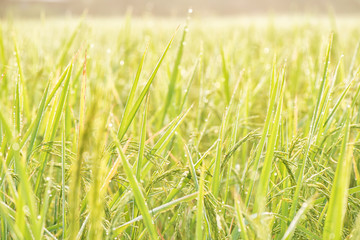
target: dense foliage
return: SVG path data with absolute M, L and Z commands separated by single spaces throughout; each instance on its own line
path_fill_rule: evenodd
M 0 239 L 286 239 L 360 239 L 360 232 L 359 113 L 360 106 L 359 57 L 358 53 L 360 34 L 357 19 L 328 19 L 300 17 L 166 20 L 151 18 L 127 19 L 81 19 L 3 20 L 0 24 L 0 192 Z

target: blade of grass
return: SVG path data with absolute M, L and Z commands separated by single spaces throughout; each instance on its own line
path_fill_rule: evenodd
M 3 114 L 1 110 L 0 113 L 0 119 L 3 132 L 6 135 L 4 136 L 8 141 L 12 140 L 12 131 L 11 131 L 9 126 L 10 126 Z M 6 141 L 4 140 L 3 140 L 4 142 Z
M 38 218 L 37 205 L 35 201 L 34 193 L 33 192 L 25 170 L 25 156 L 21 157 L 20 158 L 19 145 L 18 143 L 13 143 L 12 147 L 15 152 L 14 157 L 15 166 L 20 180 L 22 195 L 24 198 L 24 202 L 27 206 L 29 210 L 29 219 L 32 233 L 35 239 L 39 239 L 41 238 L 42 230 L 41 223 Z
M 135 200 L 139 210 L 141 213 L 143 217 L 145 225 L 147 228 L 151 239 L 158 239 L 158 235 L 156 231 L 154 222 L 153 221 L 150 213 L 145 199 L 139 184 L 136 179 L 136 178 L 133 174 L 132 169 L 125 156 L 122 149 L 121 148 L 117 142 L 117 147 L 120 157 L 122 161 L 124 170 L 129 181 L 134 194 Z
M 62 239 L 66 239 L 66 203 L 65 186 L 66 188 L 65 181 L 65 154 L 66 148 L 65 143 L 66 139 L 65 126 L 65 119 L 63 122 L 62 138 L 62 142 L 61 161 L 61 185 L 62 205 Z
M 7 204 L 2 201 L 0 201 L 0 214 L 2 218 L 3 221 L 6 221 L 7 225 L 11 230 L 10 232 L 11 236 L 15 239 L 25 239 L 24 236 L 19 228 L 20 227 L 16 224 L 15 223 L 13 219 L 14 219 L 15 213 Z
M 140 105 L 148 92 L 153 81 L 159 69 L 161 64 L 167 53 L 175 36 L 176 32 L 175 32 L 164 51 L 153 71 L 148 80 L 145 86 L 134 104 L 130 110 L 129 108 L 129 113 L 126 118 L 125 122 L 120 125 L 118 133 L 118 137 L 120 141 L 122 140 L 126 132 L 135 116 L 135 115 L 138 110 L 140 106 Z
M 42 198 L 42 207 L 40 211 L 40 215 L 38 217 L 39 222 L 40 220 L 41 230 L 41 236 L 42 236 L 45 230 L 46 233 L 46 227 L 45 229 L 46 224 L 47 216 L 46 218 L 49 209 L 51 194 L 51 188 L 53 184 L 52 178 L 53 174 L 53 163 L 50 167 L 49 173 L 47 178 L 46 179 L 47 183 L 46 184 L 44 195 Z
M 216 153 L 215 164 L 213 172 L 213 175 L 211 183 L 211 191 L 215 198 L 217 198 L 219 194 L 219 191 L 221 179 L 221 170 L 222 152 L 222 148 L 224 136 L 226 119 L 227 113 L 225 113 L 223 117 L 221 126 L 219 132 L 219 136 L 218 138 L 219 140 L 217 144 L 217 149 Z
M 272 73 L 270 81 L 270 99 L 268 107 L 267 112 L 265 123 L 263 128 L 263 132 L 258 146 L 257 145 L 256 153 L 254 161 L 255 170 L 257 171 L 259 164 L 261 156 L 265 143 L 267 136 L 269 130 L 272 113 L 275 103 L 276 97 L 276 93 L 278 89 L 279 82 L 277 78 L 276 77 L 276 57 L 274 57 L 272 71 Z M 248 207 L 250 202 L 250 200 L 253 190 L 255 183 L 256 175 L 256 173 L 254 177 L 251 181 L 250 188 L 246 197 L 245 205 Z
M 235 205 L 236 215 L 238 222 L 238 224 L 241 230 L 241 233 L 242 239 L 247 240 L 249 239 L 248 236 L 245 223 L 243 216 L 242 210 L 240 204 L 240 200 L 237 200 L 241 197 L 237 196 L 234 199 Z
M 320 103 L 322 98 L 324 97 L 323 94 L 326 84 L 327 77 L 331 51 L 333 36 L 332 33 L 329 38 L 329 42 L 327 47 L 326 54 L 324 70 L 316 102 L 310 125 L 308 141 L 306 151 L 300 166 L 297 177 L 297 181 L 295 191 L 293 196 L 293 200 L 290 211 L 289 216 L 292 220 L 295 215 L 296 210 L 299 197 L 302 186 L 305 169 L 307 162 L 311 144 L 316 127 L 316 123 L 319 113 L 321 113 L 321 108 Z
M 291 222 L 283 237 L 282 236 L 282 240 L 285 240 L 292 239 L 296 228 L 300 221 L 302 216 L 303 216 L 312 208 L 316 198 L 316 195 L 313 196 L 303 203 L 302 207 L 299 210 Z
M 20 82 L 20 87 L 19 92 L 21 92 L 21 100 L 20 100 L 23 105 L 23 109 L 26 117 L 29 118 L 30 118 L 30 111 L 28 103 L 28 95 L 26 90 L 26 86 L 24 80 L 24 76 L 22 66 L 20 59 L 20 53 L 18 49 L 18 46 L 15 34 L 13 34 L 14 52 L 16 57 L 16 61 L 18 69 L 18 71 Z
M 167 145 L 169 144 L 176 131 L 179 126 L 183 121 L 189 112 L 192 107 L 192 105 L 187 111 L 181 114 L 174 120 L 169 124 L 169 126 L 156 143 L 152 149 L 152 154 L 154 155 L 158 155 L 162 153 Z M 150 170 L 152 166 L 151 162 L 147 161 L 149 162 L 144 163 L 145 165 L 142 170 L 142 175 L 146 175 Z
M 16 135 L 20 135 L 21 133 L 21 117 L 20 94 L 20 82 L 18 79 L 16 82 L 15 96 L 14 113 L 15 118 L 14 119 L 14 127 Z
M 171 139 L 175 133 L 175 132 L 180 125 L 191 110 L 192 106 L 191 107 L 177 117 L 164 133 L 162 135 L 158 141 L 156 143 L 153 148 L 155 150 L 155 154 L 160 154 L 164 149 Z
M 190 172 L 195 184 L 196 190 L 199 191 L 199 184 L 197 178 L 196 172 L 193 162 L 191 154 L 187 145 L 185 143 L 185 148 L 187 157 L 190 170 Z
M 196 76 L 197 69 L 199 64 L 199 57 L 196 61 L 192 74 L 186 89 L 185 92 L 185 94 L 182 100 L 181 106 L 178 113 L 180 114 L 184 109 L 184 107 L 189 95 L 190 89 L 194 80 Z
M 54 116 L 52 120 L 51 125 L 50 127 L 46 129 L 45 141 L 48 142 L 52 142 L 55 137 L 60 119 L 61 116 L 64 109 L 65 101 L 67 97 L 68 93 L 70 80 L 71 78 L 72 66 L 73 64 L 71 63 L 66 75 L 66 77 L 63 88 L 60 95 L 57 107 L 56 106 L 56 111 L 54 111 Z M 38 174 L 35 186 L 35 193 L 38 194 L 40 185 L 47 160 L 48 156 L 47 154 L 42 154 L 42 156 L 40 159 L 40 167 L 39 174 Z
M 142 57 L 133 83 L 127 100 L 124 111 L 121 121 L 118 134 L 120 136 L 124 134 L 123 132 L 124 132 L 125 125 L 128 120 L 129 114 L 131 110 L 131 105 L 132 107 L 135 95 L 135 94 L 138 84 L 143 66 L 145 58 L 149 45 L 149 43 L 148 43 Z
M 266 200 L 267 190 L 269 186 L 270 176 L 272 167 L 272 163 L 274 158 L 274 151 L 275 151 L 279 128 L 280 124 L 280 120 L 283 102 L 283 92 L 285 81 L 285 73 L 283 68 L 282 77 L 282 84 L 281 82 L 279 101 L 275 114 L 272 126 L 271 125 L 270 136 L 264 161 L 262 170 L 260 175 L 253 211 L 254 213 L 258 213 L 260 216 L 260 213 L 264 212 L 266 204 Z
M 148 103 L 149 99 L 149 95 L 148 95 L 145 103 L 143 116 L 142 123 L 141 134 L 139 148 L 138 161 L 137 159 L 136 177 L 139 182 L 141 178 L 141 171 L 143 164 L 144 151 L 145 147 L 146 135 L 146 131 L 147 113 L 149 105 Z
M 29 145 L 27 149 L 27 161 L 29 161 L 29 160 L 35 140 L 36 137 L 41 123 L 42 118 L 44 114 L 45 106 L 45 101 L 46 101 L 49 88 L 49 84 L 48 84 L 43 95 L 42 99 L 40 103 L 39 109 L 38 109 L 36 118 L 34 124 L 35 122 L 35 127 L 32 131 L 31 137 L 30 138 Z
M 354 79 L 354 78 L 348 83 L 347 87 L 346 87 L 337 101 L 334 107 L 333 107 L 331 112 L 326 120 L 324 124 L 324 128 L 329 122 L 333 117 L 333 116 L 338 108 L 340 104 L 344 98 L 346 94 L 350 88 Z
M 160 121 L 159 122 L 159 127 L 163 125 L 166 116 L 169 108 L 170 107 L 172 98 L 175 93 L 175 89 L 179 73 L 179 70 L 182 58 L 184 46 L 185 46 L 185 41 L 188 30 L 188 21 L 187 21 L 183 31 L 182 37 L 178 47 L 176 58 L 174 62 L 169 84 L 167 94 L 164 105 L 164 109 L 162 112 L 162 116 Z
M 64 81 L 66 81 L 68 72 L 69 72 L 70 68 L 72 68 L 73 64 L 73 62 L 70 62 L 66 68 L 64 70 L 60 76 L 59 79 L 54 87 L 50 93 L 47 100 L 45 105 L 48 106 L 52 100 L 56 93 L 59 88 L 63 85 Z
M 328 210 L 326 215 L 324 228 L 323 233 L 323 239 L 341 239 L 342 235 L 343 222 L 344 220 L 346 210 L 351 169 L 352 147 L 348 147 L 347 145 L 349 141 L 350 129 L 350 118 L 349 113 L 346 118 L 346 122 L 343 131 L 343 138 L 339 157 L 334 178 L 330 197 Z
M 227 66 L 225 55 L 223 47 L 221 47 L 220 50 L 222 62 L 222 69 L 224 80 L 224 90 L 227 104 L 229 104 L 231 96 L 230 93 L 229 78 L 230 80 L 229 72 Z
M 204 204 L 205 178 L 205 165 L 202 165 L 200 180 L 197 199 L 197 204 L 196 223 L 196 240 L 202 240 L 203 238 L 203 228 L 204 208 Z

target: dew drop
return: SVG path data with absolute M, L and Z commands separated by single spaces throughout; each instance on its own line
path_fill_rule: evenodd
M 26 204 L 24 207 L 23 205 L 23 210 L 24 212 L 28 212 L 29 210 L 28 206 Z
M 18 143 L 14 143 L 12 146 L 12 147 L 14 151 L 18 151 L 20 148 L 19 144 Z

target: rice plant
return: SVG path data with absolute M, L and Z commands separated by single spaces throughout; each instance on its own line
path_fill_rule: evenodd
M 0 239 L 280 239 L 360 239 L 360 147 L 359 140 L 360 118 L 359 45 L 360 33 L 357 18 L 288 17 L 285 23 L 281 17 L 271 19 L 260 17 L 221 19 L 212 18 L 176 19 L 128 18 L 98 19 L 89 17 L 80 19 L 0 20 Z

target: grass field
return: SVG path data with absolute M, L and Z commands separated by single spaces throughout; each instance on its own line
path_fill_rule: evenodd
M 134 18 L 128 17 L 121 19 L 43 19 L 35 20 L 3 19 L 0 23 L 0 239 L 325 239 L 360 239 L 360 113 L 359 51 L 360 18 L 274 17 L 184 19 Z

